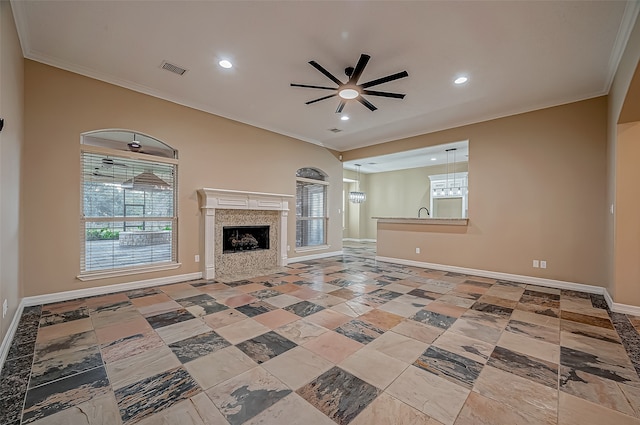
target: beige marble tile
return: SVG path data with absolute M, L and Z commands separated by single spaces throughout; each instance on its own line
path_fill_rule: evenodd
M 167 302 L 174 301 L 167 294 L 163 293 L 151 295 L 135 298 L 130 301 L 135 307 L 140 308 L 147 307 L 152 305 L 165 303 Z
M 518 300 L 513 300 L 500 297 L 501 296 L 491 295 L 486 293 L 478 299 L 478 302 L 481 302 L 500 306 L 508 308 L 514 309 L 518 303 Z
M 138 307 L 138 310 L 143 316 L 148 317 L 169 312 L 184 308 L 175 300 L 170 300 L 164 302 Z
M 156 329 L 156 331 L 166 344 L 170 344 L 185 339 L 211 331 L 211 329 L 201 318 L 195 318 Z
M 459 296 L 454 293 L 448 293 L 437 299 L 439 302 L 448 304 L 467 309 L 471 307 L 476 301 L 473 297 L 466 298 L 468 297 Z
M 503 285 L 497 284 L 489 288 L 485 293 L 485 295 L 492 296 L 496 296 L 505 299 L 515 301 L 519 301 L 523 294 L 525 289 L 521 287 L 514 287 Z
M 406 319 L 398 315 L 377 309 L 374 309 L 360 316 L 359 319 L 367 322 L 372 324 L 381 329 L 386 330 L 390 329 L 394 327 Z
M 254 317 L 253 319 L 258 322 L 271 329 L 275 329 L 282 326 L 300 319 L 300 317 L 288 311 L 280 309 L 277 309 Z
M 187 363 L 184 366 L 197 383 L 205 390 L 224 381 L 236 376 L 256 366 L 255 362 L 235 346 L 230 346 Z
M 521 408 L 514 408 L 483 396 L 474 392 L 472 392 L 469 396 L 454 425 L 484 425 L 507 424 L 530 425 L 556 425 L 556 415 L 546 411 L 528 410 Z
M 396 359 L 378 351 L 369 349 L 361 349 L 343 360 L 338 366 L 372 385 L 383 390 L 401 374 L 410 364 Z
M 141 314 L 133 305 L 126 305 L 124 306 L 119 306 L 109 310 L 109 308 L 92 313 L 91 316 L 92 322 L 95 329 L 99 329 L 103 327 L 110 326 L 116 324 L 120 324 L 134 320 L 143 316 Z
M 304 347 L 311 351 L 336 364 L 340 362 L 350 355 L 362 348 L 364 345 L 336 332 L 328 331 L 304 344 Z
M 294 390 L 304 385 L 331 368 L 334 364 L 326 359 L 303 347 L 298 346 L 260 365 L 288 386 Z
M 335 422 L 330 419 L 310 404 L 296 393 L 292 393 L 243 424 L 244 425 L 335 425 Z
M 33 425 L 121 425 L 122 423 L 119 410 L 113 393 L 111 392 L 98 396 L 76 406 L 71 407 L 31 423 Z
M 400 302 L 394 300 L 390 301 L 379 307 L 379 310 L 385 311 L 406 318 L 413 316 L 417 312 L 422 309 L 422 307 Z
M 180 362 L 169 347 L 166 346 L 151 350 L 105 365 L 112 386 L 115 390 L 177 367 L 181 366 Z
M 443 329 L 421 323 L 411 320 L 405 320 L 390 330 L 398 334 L 406 336 L 425 343 L 430 344 L 443 333 Z
M 558 393 L 556 390 L 528 379 L 513 374 L 490 366 L 485 366 L 476 381 L 474 386 L 473 391 L 498 402 L 508 405 L 517 410 L 522 410 L 526 412 L 534 412 L 538 411 L 544 418 L 548 416 L 553 417 L 557 417 Z M 535 416 L 535 412 L 530 414 Z
M 373 308 L 358 302 L 354 301 L 348 301 L 331 307 L 331 309 L 338 312 L 354 318 L 366 313 L 372 310 Z
M 51 340 L 66 336 L 93 330 L 93 326 L 91 318 L 86 318 L 47 326 L 38 330 L 37 338 L 37 342 L 51 341 Z
M 176 284 L 167 285 L 159 287 L 159 289 L 170 297 L 175 300 L 195 296 L 203 294 L 196 288 L 187 283 L 178 283 Z
M 377 424 L 410 425 L 435 425 L 439 422 L 437 422 L 424 413 L 385 393 L 378 397 L 349 424 L 352 425 L 372 425 Z
M 140 317 L 129 322 L 121 323 L 116 323 L 110 326 L 106 326 L 96 330 L 96 336 L 98 337 L 98 341 L 102 344 L 142 333 L 152 332 L 154 330 L 144 317 L 140 316 Z
M 329 308 L 342 303 L 346 300 L 342 298 L 331 295 L 327 293 L 323 293 L 319 295 L 311 298 L 310 297 L 309 301 L 322 306 L 326 308 Z
M 534 285 L 527 285 L 525 289 L 527 290 L 546 293 L 551 294 L 560 295 L 562 290 L 558 289 L 549 287 Z
M 599 405 L 565 393 L 560 391 L 559 398 L 559 404 L 558 425 L 574 425 L 597 424 L 634 425 L 640 425 L 640 419 L 600 406 Z
M 294 342 L 299 345 L 301 345 L 312 340 L 328 331 L 328 329 L 302 319 L 277 328 L 275 332 Z
M 562 346 L 592 354 L 613 364 L 620 364 L 629 365 L 629 358 L 625 349 L 621 344 L 605 341 L 582 334 L 577 334 L 572 332 L 562 331 L 560 334 L 560 340 Z M 608 333 L 613 336 L 613 332 Z M 602 332 L 598 332 L 600 335 Z
M 248 294 L 241 294 L 243 295 L 238 295 L 227 298 L 221 301 L 225 304 L 230 307 L 236 307 L 247 304 L 257 301 L 256 298 Z
M 279 308 L 283 308 L 296 303 L 303 301 L 299 298 L 295 297 L 288 294 L 283 293 L 282 295 L 279 295 L 265 299 L 266 302 Z
M 516 320 L 524 322 L 532 323 L 537 325 L 550 327 L 559 328 L 560 324 L 560 319 L 553 317 L 516 309 L 513 312 L 511 316 L 511 320 Z
M 232 344 L 236 344 L 270 331 L 269 328 L 250 318 L 248 318 L 241 321 L 222 327 L 216 329 L 216 332 Z
M 334 329 L 351 320 L 352 320 L 352 317 L 346 315 L 330 309 L 325 309 L 304 318 L 307 321 L 313 323 L 328 329 Z
M 388 388 L 386 392 L 390 395 L 432 417 L 446 425 L 452 425 L 461 410 L 470 391 L 463 387 L 413 366 L 409 366 Z
M 247 318 L 247 316 L 240 312 L 234 309 L 229 309 L 214 313 L 204 316 L 202 319 L 207 325 L 214 329 L 215 329 L 236 323 L 243 320 Z
M 483 341 L 490 344 L 496 344 L 500 337 L 502 331 L 499 329 L 481 324 L 476 321 L 460 318 L 447 330 L 453 332 L 475 339 Z
M 569 370 L 569 368 L 562 366 L 560 371 L 561 373 L 561 391 L 595 403 L 600 406 L 615 410 L 635 417 L 639 406 L 633 406 L 627 395 L 637 394 L 638 389 L 631 387 L 626 388 L 630 391 L 623 391 L 621 384 L 611 380 L 602 378 L 580 370 Z M 565 379 L 566 376 L 572 376 L 570 380 Z
M 393 358 L 409 364 L 413 363 L 424 351 L 428 348 L 429 344 L 400 334 L 393 332 L 386 332 L 365 346 L 364 350 L 375 350 Z
M 460 318 L 468 309 L 465 307 L 461 307 L 443 302 L 439 299 L 427 305 L 424 309 L 430 311 L 452 317 Z
M 248 293 L 262 290 L 267 288 L 266 286 L 256 283 L 251 283 L 244 285 L 238 286 L 235 288 L 244 293 Z
M 102 358 L 105 363 L 110 363 L 142 353 L 146 351 L 159 348 L 165 345 L 164 341 L 152 329 L 146 332 L 129 336 L 113 341 L 105 343 L 101 345 Z
M 486 342 L 468 337 L 451 331 L 447 331 L 442 334 L 432 345 L 462 356 L 485 365 L 494 348 L 494 345 Z
M 125 293 L 115 293 L 96 297 L 88 298 L 86 300 L 86 304 L 89 309 L 93 311 L 101 307 L 129 301 L 129 299 Z
M 195 396 L 183 401 L 157 413 L 149 416 L 136 423 L 136 425 L 174 425 L 178 424 L 183 425 L 229 425 L 224 417 L 205 393 L 200 393 Z
M 559 363 L 560 355 L 560 346 L 511 332 L 505 331 L 502 334 L 497 344 L 498 345 L 516 352 L 557 364 Z

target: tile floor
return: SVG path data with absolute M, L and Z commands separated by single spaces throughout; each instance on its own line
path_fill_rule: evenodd
M 640 425 L 640 318 L 609 312 L 601 296 L 498 280 L 375 262 L 371 244 L 345 245 L 345 256 L 291 264 L 283 272 L 239 281 L 196 281 L 26 308 L 1 374 L 0 389 L 0 425 L 151 424 L 297 425 L 444 424 L 593 424 Z

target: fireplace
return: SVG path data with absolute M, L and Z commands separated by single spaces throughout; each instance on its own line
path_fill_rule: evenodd
M 246 251 L 265 250 L 269 250 L 269 240 L 270 226 L 223 226 L 223 253 L 226 254 Z
M 287 264 L 288 241 L 287 236 L 289 202 L 293 195 L 204 188 L 198 190 L 200 204 L 202 237 L 201 254 L 202 278 L 212 279 L 219 275 L 223 277 L 267 271 Z M 235 247 L 229 241 L 233 236 L 236 240 Z

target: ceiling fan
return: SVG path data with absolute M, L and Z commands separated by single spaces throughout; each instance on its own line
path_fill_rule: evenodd
M 291 83 L 291 87 L 297 87 L 336 91 L 335 93 L 306 102 L 307 105 L 315 103 L 336 96 L 341 98 L 335 113 L 341 113 L 348 100 L 355 99 L 370 110 L 374 112 L 377 108 L 362 95 L 385 97 L 403 99 L 406 94 L 368 90 L 368 88 L 402 78 L 407 77 L 408 73 L 404 71 L 361 84 L 357 84 L 371 56 L 362 53 L 355 67 L 347 67 L 344 72 L 349 79 L 345 84 L 319 64 L 313 60 L 308 63 L 310 64 L 333 82 L 339 87 L 331 87 Z

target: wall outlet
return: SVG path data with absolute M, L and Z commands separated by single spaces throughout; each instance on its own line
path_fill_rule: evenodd
M 287 245 L 287 252 L 291 251 L 290 250 L 290 245 Z
M 8 309 L 8 301 L 6 298 L 3 302 L 2 307 L 2 318 L 4 319 L 6 316 Z
M 547 268 L 547 262 L 545 260 L 541 260 L 540 263 L 540 268 L 545 269 Z
M 610 207 L 610 214 L 614 214 L 614 204 L 611 204 Z
M 197 253 L 194 258 L 194 260 L 197 264 L 200 260 L 200 257 Z
M 420 248 L 416 248 L 415 251 L 416 254 L 420 254 L 421 253 L 421 249 Z
M 539 268 L 540 266 L 539 264 L 539 260 L 533 260 L 533 268 Z

